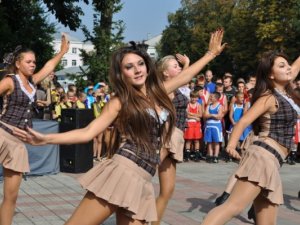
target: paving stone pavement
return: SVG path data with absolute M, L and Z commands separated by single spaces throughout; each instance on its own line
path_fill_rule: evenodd
M 163 220 L 162 225 L 195 225 L 200 223 L 210 209 L 214 207 L 214 199 L 223 192 L 227 180 L 237 165 L 236 163 L 226 163 L 222 161 L 218 164 L 210 164 L 203 162 L 198 163 L 192 162 L 178 164 L 177 168 L 176 187 L 175 191 L 166 211 Z M 33 177 L 28 177 L 22 184 L 17 203 L 17 207 L 13 222 L 13 225 L 61 225 L 66 221 L 79 203 L 85 192 L 75 179 L 81 174 L 60 173 L 55 175 L 48 175 Z M 292 166 L 284 164 L 281 169 L 281 173 L 284 189 L 284 198 L 285 204 L 279 208 L 278 221 L 278 225 L 293 225 L 300 224 L 300 200 L 297 195 L 300 188 L 300 163 Z M 228 225 L 254 224 L 248 220 L 246 214 L 246 209 L 242 214 L 231 220 Z M 116 224 L 114 215 L 102 224 L 105 225 L 111 225 Z M 158 179 L 156 175 L 153 180 L 155 187 L 156 193 L 158 193 Z M 0 185 L 1 191 L 3 183 L 1 181 Z

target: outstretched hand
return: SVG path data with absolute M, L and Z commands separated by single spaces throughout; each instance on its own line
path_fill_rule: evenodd
M 61 39 L 61 46 L 60 51 L 64 53 L 67 53 L 69 49 L 69 41 L 66 34 L 63 33 Z
M 211 55 L 217 56 L 223 51 L 227 44 L 228 43 L 222 43 L 224 32 L 224 30 L 223 29 L 219 29 L 217 30 L 211 34 L 209 45 L 208 53 L 213 54 Z
M 30 128 L 27 128 L 27 131 L 22 130 L 18 128 L 14 128 L 13 131 L 14 135 L 20 139 L 21 140 L 32 145 L 43 145 L 47 144 L 46 140 L 46 136 L 45 135 L 34 130 Z

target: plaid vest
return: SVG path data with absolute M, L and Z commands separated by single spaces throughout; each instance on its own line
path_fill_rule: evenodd
M 264 115 L 259 119 L 260 136 L 266 136 L 271 138 L 276 141 L 283 146 L 290 150 L 292 149 L 293 145 L 293 138 L 295 134 L 295 125 L 297 121 L 297 113 L 286 99 L 279 94 L 275 91 L 273 95 L 276 99 L 278 104 L 278 108 L 277 112 L 273 114 L 269 114 L 268 116 Z
M 34 99 L 30 99 L 26 93 L 22 90 L 22 87 L 16 75 L 10 75 L 13 81 L 14 85 L 14 91 L 9 95 L 4 96 L 4 102 L 2 110 L 0 114 L 0 120 L 3 122 L 21 129 L 26 129 L 27 126 L 32 128 L 32 118 L 34 101 L 36 100 L 36 96 L 34 96 Z M 11 133 L 10 129 L 9 131 L 3 124 L 0 127 Z

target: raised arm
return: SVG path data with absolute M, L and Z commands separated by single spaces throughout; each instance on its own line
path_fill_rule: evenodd
M 187 68 L 183 70 L 182 71 L 178 76 L 165 82 L 164 83 L 167 93 L 171 93 L 172 92 L 178 88 L 186 84 L 196 75 L 212 60 L 218 55 L 222 52 L 226 45 L 227 44 L 222 44 L 223 36 L 223 30 L 218 30 L 211 34 L 209 45 L 209 49 L 203 57 Z
M 114 98 L 107 103 L 102 112 L 100 116 L 92 121 L 87 127 L 66 132 L 62 133 L 42 134 L 31 129 L 28 129 L 28 132 L 15 128 L 14 133 L 17 137 L 26 142 L 33 145 L 58 144 L 72 144 L 83 143 L 87 142 L 91 140 L 96 136 L 104 131 L 107 127 L 111 125 L 114 120 L 116 119 L 121 108 L 121 105 L 118 98 Z
M 300 70 L 300 55 L 293 63 L 291 67 L 293 68 L 291 68 L 292 72 L 292 77 L 293 75 L 292 81 L 295 80 Z
M 60 52 L 57 53 L 53 58 L 46 62 L 46 63 L 41 70 L 36 73 L 32 76 L 33 82 L 36 84 L 40 82 L 52 72 L 59 63 L 64 54 L 68 52 L 69 46 L 69 42 L 65 34 L 63 34 L 62 37 L 61 41 L 61 45 Z

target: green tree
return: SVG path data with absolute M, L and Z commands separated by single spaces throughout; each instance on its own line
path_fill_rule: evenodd
M 89 66 L 89 70 L 87 74 L 88 80 L 95 83 L 101 81 L 108 81 L 109 65 L 110 58 L 113 50 L 121 45 L 123 38 L 122 34 L 124 29 L 123 21 L 113 21 L 113 15 L 118 12 L 122 9 L 122 5 L 120 0 L 104 1 L 106 0 L 94 0 L 93 3 L 94 9 L 96 13 L 94 15 L 94 26 L 92 34 L 88 31 L 86 27 L 82 27 L 87 41 L 91 41 L 94 46 L 94 51 L 90 52 L 82 51 L 82 56 L 85 64 Z
M 50 12 L 54 15 L 59 22 L 68 27 L 72 30 L 75 31 L 81 26 L 81 21 L 80 16 L 84 15 L 84 14 L 81 7 L 73 3 L 77 3 L 81 1 L 79 0 L 43 0 L 44 3 L 47 7 L 49 11 Z M 89 0 L 82 0 L 85 4 L 89 4 Z
M 53 38 L 52 34 L 55 32 L 55 28 L 54 24 L 48 23 L 46 18 L 45 13 L 38 0 L 16 0 L 12 1 L 8 0 L 2 0 L 0 7 L 0 27 L 1 31 L 0 36 L 0 58 L 2 59 L 4 54 L 13 51 L 17 45 L 22 45 L 23 47 L 27 47 L 35 51 L 37 58 L 37 65 L 38 69 L 48 60 L 53 57 L 53 49 L 51 45 Z
M 191 50 L 189 45 L 191 38 L 191 29 L 188 23 L 188 14 L 186 9 L 182 8 L 175 13 L 168 16 L 168 20 L 170 24 L 167 29 L 164 30 L 163 33 L 161 41 L 158 45 L 157 48 L 159 55 L 159 57 L 161 57 L 179 52 L 189 55 Z
M 258 25 L 256 31 L 256 35 L 259 40 L 259 48 L 263 51 L 276 49 L 281 50 L 285 52 L 293 58 L 299 54 L 300 41 L 299 38 L 300 6 L 300 0 L 287 0 L 283 1 L 269 0 L 258 0 L 254 2 L 255 10 L 253 14 L 254 17 L 258 18 Z
M 224 72 L 232 72 L 236 77 L 245 76 L 251 73 L 255 73 L 258 57 L 267 50 L 280 50 L 285 52 L 290 56 L 292 60 L 299 55 L 300 43 L 300 0 L 288 0 L 284 1 L 272 0 L 215 0 L 211 1 L 191 0 L 182 0 L 182 6 L 176 13 L 169 16 L 169 26 L 164 30 L 159 49 L 161 55 L 169 54 L 175 51 L 181 51 L 188 52 L 192 62 L 200 56 L 204 54 L 207 49 L 207 43 L 209 39 L 209 33 L 219 27 L 223 27 L 225 31 L 224 41 L 228 43 L 228 47 L 222 55 L 208 65 L 217 75 L 222 76 Z M 183 21 L 178 21 L 179 15 Z
M 190 58 L 192 62 L 196 60 L 207 51 L 208 42 L 210 37 L 210 33 L 216 29 L 221 27 L 226 29 L 227 24 L 231 17 L 232 9 L 234 5 L 234 1 L 230 0 L 202 1 L 184 0 L 182 2 L 182 6 L 176 13 L 169 15 L 169 26 L 164 30 L 162 39 L 159 47 L 159 51 L 161 56 L 178 52 L 186 53 Z M 225 51 L 224 55 L 208 65 L 208 68 L 214 69 L 217 74 L 220 74 L 232 68 L 231 63 L 232 60 Z

